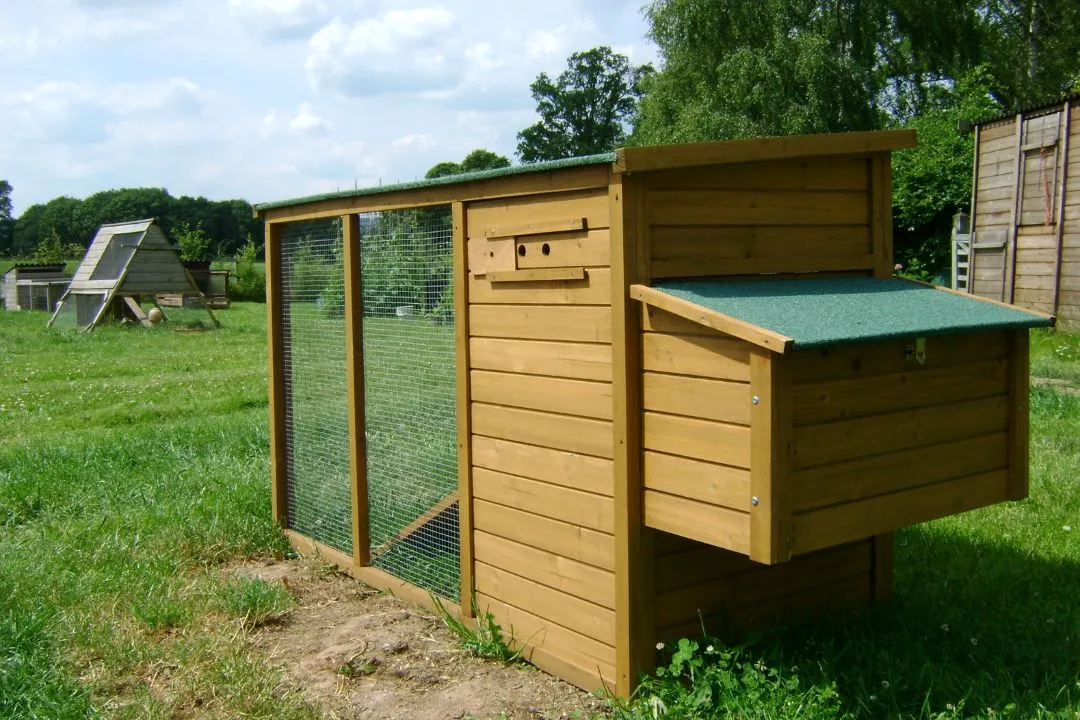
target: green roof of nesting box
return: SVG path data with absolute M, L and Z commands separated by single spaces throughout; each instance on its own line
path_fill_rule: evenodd
M 646 303 L 777 351 L 811 349 L 842 344 L 980 330 L 1029 328 L 1054 324 L 1050 316 L 904 280 L 854 277 L 825 279 L 681 280 L 657 280 L 652 287 L 633 285 L 632 296 Z

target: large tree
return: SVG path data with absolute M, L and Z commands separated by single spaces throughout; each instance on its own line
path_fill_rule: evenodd
M 4 179 L 0 179 L 0 256 L 11 255 L 13 240 L 13 232 L 14 228 L 12 194 L 13 189 L 10 183 Z
M 542 72 L 530 86 L 541 121 L 518 133 L 517 155 L 524 162 L 552 160 L 611 151 L 625 140 L 628 124 L 635 113 L 642 90 L 642 80 L 653 72 L 649 65 L 633 66 L 626 56 L 615 52 L 610 47 L 603 46 L 569 56 L 567 69 L 554 80 Z

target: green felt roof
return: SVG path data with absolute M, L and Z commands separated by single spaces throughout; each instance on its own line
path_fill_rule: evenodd
M 256 211 L 260 211 L 307 204 L 326 200 L 366 196 L 483 180 L 583 166 L 614 163 L 616 158 L 615 152 L 518 165 L 495 169 L 465 173 L 390 185 L 383 185 L 314 195 L 292 199 L 262 203 L 254 205 Z
M 653 288 L 664 293 L 792 338 L 794 349 L 814 349 L 840 344 L 978 330 L 1026 328 L 1051 325 L 1051 318 L 896 279 L 854 278 L 829 279 L 695 280 L 667 280 L 653 282 Z

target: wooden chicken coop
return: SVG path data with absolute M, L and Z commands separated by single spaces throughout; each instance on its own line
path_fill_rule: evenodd
M 972 293 L 1056 315 L 1063 328 L 1080 328 L 1080 154 L 1074 148 L 1080 133 L 1080 109 L 1076 104 L 1079 94 L 1068 98 L 984 121 L 975 125 L 975 165 L 967 289 Z
M 739 625 L 866 604 L 891 593 L 893 530 L 1028 493 L 1028 328 L 1051 323 L 1046 315 L 892 278 L 890 150 L 914 146 L 914 133 L 899 130 L 624 149 L 605 155 L 259 205 L 267 228 L 273 511 L 298 549 L 323 553 L 361 580 L 427 604 L 434 592 L 467 617 L 487 610 L 519 640 L 532 663 L 590 691 L 605 684 L 626 695 L 655 661 L 656 644 L 724 623 Z

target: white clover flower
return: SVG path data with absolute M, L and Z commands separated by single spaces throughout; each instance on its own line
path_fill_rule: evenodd
M 887 680 L 883 680 L 881 684 L 884 690 L 885 689 L 889 689 L 890 687 L 890 682 Z
M 665 646 L 666 645 L 662 642 L 658 642 L 656 645 L 656 649 L 659 650 L 663 650 Z

